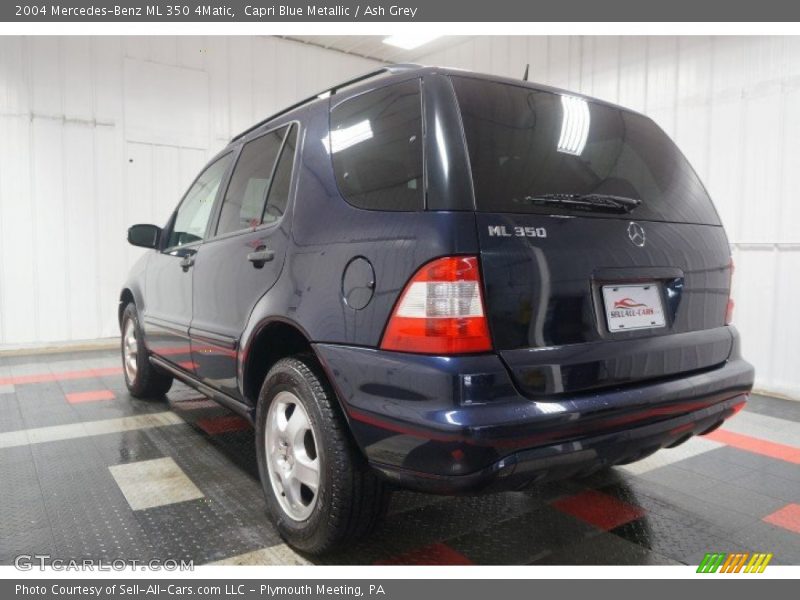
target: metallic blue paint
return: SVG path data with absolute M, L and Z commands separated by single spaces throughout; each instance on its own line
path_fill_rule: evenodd
M 363 452 L 374 465 L 398 477 L 410 473 L 450 482 L 455 490 L 460 489 L 459 477 L 471 475 L 469 488 L 489 483 L 496 464 L 519 452 L 533 448 L 550 448 L 550 452 L 571 453 L 583 448 L 587 441 L 601 435 L 611 456 L 615 440 L 626 447 L 614 461 L 631 461 L 650 446 L 635 447 L 628 443 L 631 429 L 674 420 L 681 425 L 695 413 L 698 421 L 715 414 L 717 419 L 696 432 L 705 430 L 723 419 L 731 398 L 743 402 L 752 387 L 753 368 L 739 357 L 738 344 L 720 366 L 671 377 L 581 393 L 548 395 L 532 401 L 519 390 L 499 356 L 432 357 L 329 344 L 316 344 L 315 349 L 336 388 L 350 422 L 351 431 Z M 686 431 L 664 438 L 664 445 L 677 441 Z M 552 478 L 559 473 L 555 462 L 546 468 Z M 488 479 L 474 480 L 480 472 Z M 726 335 L 737 337 L 733 328 Z

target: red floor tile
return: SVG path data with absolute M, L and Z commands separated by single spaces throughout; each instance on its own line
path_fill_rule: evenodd
M 800 464 L 800 448 L 777 443 L 737 433 L 732 432 L 722 429 L 717 430 L 705 436 L 706 438 L 743 450 L 781 460 L 796 464 Z
M 763 518 L 763 521 L 783 528 L 798 534 L 800 534 L 800 504 L 793 503 L 787 505 L 775 512 Z
M 444 543 L 436 543 L 399 555 L 383 561 L 379 561 L 374 564 L 387 565 L 470 565 L 475 564 L 466 557 Z
M 15 376 L 4 378 L 0 378 L 0 385 L 17 385 L 55 381 L 71 380 L 78 379 L 122 374 L 122 367 L 111 367 L 109 368 L 103 368 L 53 373 L 47 373 L 28 375 Z
M 226 416 L 216 417 L 200 419 L 196 422 L 197 426 L 210 435 L 215 435 L 219 434 L 246 430 L 250 428 L 248 421 L 243 418 L 236 415 L 228 415 Z
M 642 517 L 645 513 L 642 508 L 629 504 L 614 497 L 595 490 L 588 490 L 576 495 L 557 500 L 552 505 L 559 510 L 604 530 L 610 530 L 624 524 Z
M 212 400 L 204 397 L 192 399 L 174 401 L 173 405 L 176 409 L 184 411 L 196 410 L 219 409 L 219 404 Z
M 92 391 L 80 392 L 66 394 L 67 401 L 72 404 L 97 401 L 114 399 L 115 397 L 114 393 L 109 390 L 96 390 Z

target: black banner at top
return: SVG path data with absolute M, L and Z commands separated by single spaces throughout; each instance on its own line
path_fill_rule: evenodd
M 0 4 L 0 22 L 341 22 L 750 22 L 777 22 L 800 21 L 800 3 L 781 0 L 672 0 L 666 2 L 659 0 L 381 0 L 370 2 L 359 0 L 223 0 L 216 2 L 188 0 L 6 0 Z

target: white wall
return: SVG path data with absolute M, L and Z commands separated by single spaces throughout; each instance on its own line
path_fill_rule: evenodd
M 22 38 L 0 37 L 0 347 L 116 335 L 115 307 L 120 282 L 139 251 L 123 242 L 127 226 L 136 222 L 163 223 L 201 164 L 234 134 L 281 107 L 337 81 L 375 66 L 371 61 L 280 39 L 240 37 L 100 37 Z M 734 244 L 736 321 L 743 333 L 745 354 L 757 365 L 758 386 L 800 398 L 800 318 L 795 307 L 800 297 L 800 144 L 800 38 L 672 37 L 476 37 L 418 61 L 517 76 L 531 63 L 531 79 L 580 91 L 638 109 L 652 116 L 676 139 L 710 189 Z
M 418 62 L 521 77 L 526 63 L 530 63 L 530 79 L 617 102 L 650 115 L 676 140 L 705 181 L 721 214 L 733 247 L 735 265 L 735 322 L 743 334 L 745 356 L 757 366 L 757 387 L 800 398 L 800 163 L 800 37 L 479 37 L 422 58 Z
M 119 289 L 130 265 L 141 252 L 125 243 L 126 227 L 137 222 L 164 223 L 185 189 L 205 161 L 235 134 L 274 112 L 343 79 L 373 68 L 378 63 L 290 41 L 263 37 L 57 37 L 0 37 L 0 347 L 36 343 L 100 338 L 117 334 L 116 307 Z

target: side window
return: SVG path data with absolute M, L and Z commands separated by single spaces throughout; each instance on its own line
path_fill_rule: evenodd
M 245 144 L 238 158 L 225 195 L 217 229 L 217 235 L 238 231 L 260 225 L 262 221 L 262 215 L 274 168 L 287 128 L 285 127 L 261 136 Z
M 344 102 L 332 110 L 329 148 L 339 189 L 348 202 L 360 208 L 393 211 L 414 211 L 424 209 L 422 120 L 420 86 L 419 79 L 389 86 L 360 95 Z
M 288 203 L 297 139 L 297 126 L 292 126 L 286 138 L 269 192 L 268 199 L 263 221 L 267 223 L 275 221 L 281 218 L 285 211 Z
M 214 162 L 203 171 L 189 190 L 180 205 L 168 241 L 168 247 L 175 247 L 203 240 L 217 193 L 233 156 L 229 153 Z

